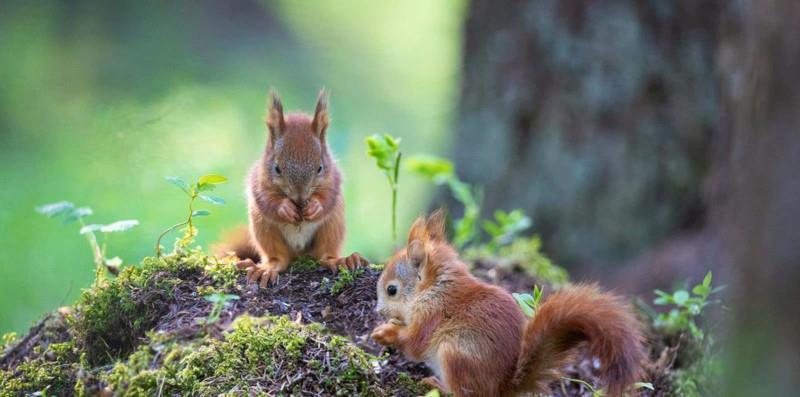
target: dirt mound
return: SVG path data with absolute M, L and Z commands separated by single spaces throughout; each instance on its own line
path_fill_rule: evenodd
M 221 260 L 194 252 L 144 260 L 141 266 L 129 266 L 117 277 L 85 291 L 75 306 L 49 314 L 22 339 L 8 344 L 0 357 L 0 396 L 44 392 L 48 395 L 93 395 L 100 392 L 122 395 L 215 395 L 219 394 L 370 395 L 414 396 L 426 392 L 416 383 L 430 372 L 422 364 L 410 363 L 368 339 L 370 331 L 382 321 L 373 309 L 376 299 L 375 287 L 380 270 L 373 267 L 335 275 L 310 261 L 296 262 L 271 289 L 259 289 L 246 281 L 243 273 L 236 270 L 231 259 Z M 553 384 L 551 396 L 592 396 L 591 390 L 585 385 L 599 386 L 593 358 L 584 352 L 575 365 L 565 369 L 568 376 L 588 383 L 566 380 Z M 494 269 L 486 263 L 478 263 L 474 272 L 480 277 L 514 290 L 529 291 L 536 281 L 521 272 Z M 658 391 L 641 390 L 642 395 L 663 395 L 669 387 L 671 347 L 656 343 L 658 350 L 651 355 L 660 364 L 652 365 L 650 376 Z M 231 294 L 239 297 L 220 309 L 218 320 L 210 324 L 206 321 L 216 305 L 205 298 L 212 294 Z

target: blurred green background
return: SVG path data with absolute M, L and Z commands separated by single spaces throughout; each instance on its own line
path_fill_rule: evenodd
M 407 152 L 444 152 L 456 103 L 464 3 L 458 0 L 432 2 L 421 0 L 374 4 L 368 1 L 268 2 L 230 7 L 224 2 L 4 2 L 0 10 L 0 90 L 0 203 L 0 331 L 24 331 L 30 323 L 55 306 L 70 303 L 94 279 L 91 253 L 76 224 L 64 225 L 36 213 L 34 206 L 65 199 L 95 209 L 89 223 L 105 223 L 122 219 L 138 219 L 142 225 L 128 232 L 110 236 L 109 256 L 120 255 L 129 265 L 152 253 L 158 233 L 184 216 L 184 196 L 163 178 L 172 174 L 189 180 L 206 173 L 221 173 L 232 180 L 214 193 L 228 200 L 226 206 L 210 208 L 213 216 L 199 220 L 199 243 L 206 248 L 230 228 L 246 222 L 243 178 L 265 144 L 264 109 L 269 86 L 279 91 L 287 109 L 312 111 L 319 88 L 326 87 L 331 93 L 333 123 L 328 137 L 345 176 L 348 232 L 346 250 L 357 250 L 375 260 L 383 259 L 391 248 L 389 229 L 390 194 L 385 179 L 365 153 L 364 136 L 386 132 L 402 137 Z M 402 231 L 427 204 L 430 194 L 423 180 L 401 175 L 399 227 Z

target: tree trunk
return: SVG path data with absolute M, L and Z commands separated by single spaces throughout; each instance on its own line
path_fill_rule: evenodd
M 462 179 L 485 186 L 484 214 L 497 209 L 523 208 L 533 218 L 535 231 L 543 235 L 547 251 L 561 263 L 605 263 L 625 260 L 677 231 L 702 225 L 705 209 L 701 184 L 711 164 L 712 140 L 721 133 L 714 59 L 720 2 L 687 0 L 672 2 L 608 1 L 515 1 L 499 4 L 489 0 L 474 0 L 470 4 L 466 30 L 462 92 L 453 154 Z

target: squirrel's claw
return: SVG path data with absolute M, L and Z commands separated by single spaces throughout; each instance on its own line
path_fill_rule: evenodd
M 284 221 L 294 224 L 300 223 L 302 221 L 301 216 L 298 212 L 296 205 L 287 198 L 282 201 L 277 211 L 278 215 L 282 217 Z
M 255 264 L 250 258 L 245 260 L 241 261 L 236 264 L 237 268 L 247 270 L 247 280 L 253 283 L 258 283 L 260 288 L 266 288 L 268 285 L 277 283 L 279 276 L 279 270 L 271 264 L 267 263 L 263 263 Z

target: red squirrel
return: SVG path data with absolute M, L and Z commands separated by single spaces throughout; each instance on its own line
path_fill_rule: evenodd
M 424 361 L 435 375 L 423 382 L 455 396 L 511 396 L 526 393 L 544 393 L 550 382 L 559 378 L 559 369 L 569 362 L 575 346 L 587 341 L 591 352 L 601 363 L 600 370 L 610 396 L 619 397 L 642 373 L 642 366 L 646 358 L 641 327 L 630 306 L 620 297 L 600 290 L 594 285 L 581 285 L 566 287 L 552 294 L 540 306 L 532 319 L 526 317 L 510 294 L 501 288 L 483 282 L 473 277 L 446 239 L 443 213 L 437 210 L 427 220 L 419 217 L 410 230 L 407 247 L 397 252 L 384 269 L 378 282 L 378 301 L 376 310 L 390 321 L 376 327 L 371 336 L 379 344 L 398 347 L 411 361 Z
M 364 265 L 368 262 L 357 253 L 341 258 L 340 253 L 345 235 L 344 201 L 341 192 L 341 175 L 327 145 L 326 134 L 329 123 L 328 104 L 326 93 L 321 90 L 313 116 L 302 113 L 284 113 L 282 104 L 276 93 L 271 92 L 266 123 L 269 133 L 268 143 L 262 157 L 252 165 L 247 181 L 247 190 L 250 240 L 260 259 L 259 264 L 249 258 L 251 254 L 244 250 L 240 258 L 247 258 L 237 263 L 237 267 L 247 270 L 249 280 L 265 287 L 270 283 L 276 282 L 279 274 L 286 270 L 292 260 L 300 256 L 309 255 L 319 261 L 321 265 L 335 271 L 340 265 L 351 269 L 359 265 Z M 240 247 L 241 243 L 231 243 Z

